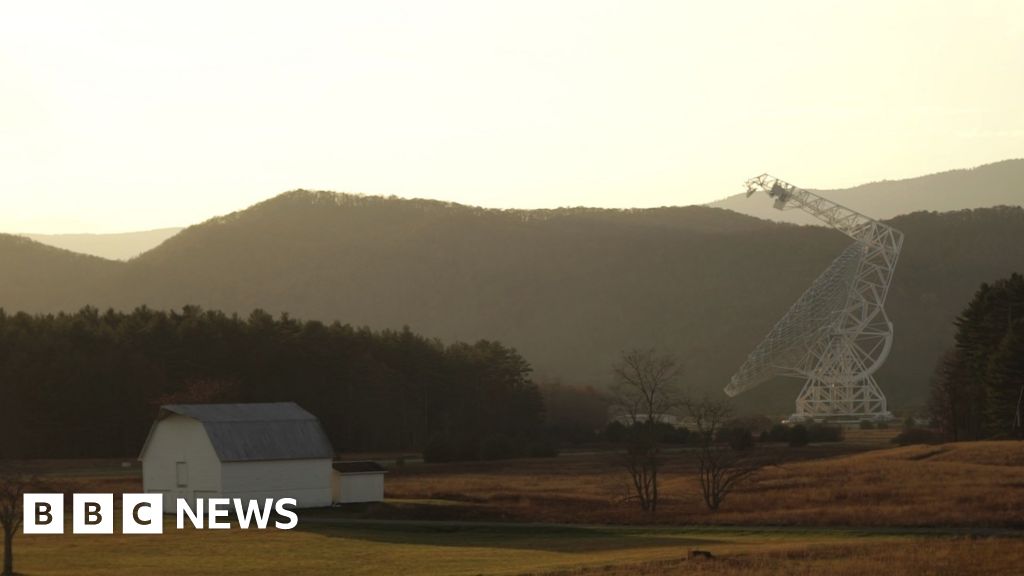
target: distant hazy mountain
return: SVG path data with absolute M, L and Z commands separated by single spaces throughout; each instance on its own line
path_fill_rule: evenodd
M 182 230 L 182 228 L 165 228 L 153 230 L 135 232 L 103 234 L 21 234 L 41 243 L 83 254 L 92 255 L 112 260 L 127 260 L 153 248 Z
M 715 208 L 488 210 L 433 201 L 389 199 L 297 190 L 185 230 L 129 262 L 113 262 L 71 254 L 15 237 L 0 236 L 0 305 L 7 310 L 50 311 L 73 309 L 83 305 L 129 309 L 139 305 L 166 308 L 192 304 L 246 314 L 255 307 L 294 316 L 382 328 L 408 326 L 418 332 L 449 340 L 498 339 L 521 350 L 542 378 L 557 377 L 570 382 L 606 383 L 618 352 L 634 347 L 659 346 L 681 356 L 686 382 L 693 390 L 718 390 L 780 316 L 849 241 L 832 230 L 772 223 Z M 888 308 L 897 330 L 891 358 L 878 379 L 894 405 L 922 405 L 933 363 L 951 340 L 953 318 L 980 284 L 1024 269 L 1024 208 L 1003 208 L 945 213 L 915 213 L 891 221 L 907 235 Z M 790 410 L 799 382 L 768 383 L 742 399 L 759 410 Z
M 963 170 L 954 170 L 910 179 L 877 182 L 846 189 L 820 191 L 822 195 L 831 200 L 875 218 L 885 219 L 918 211 L 948 211 L 1005 205 L 1010 206 L 1024 206 L 1024 159 L 1013 159 Z M 773 208 L 771 202 L 761 195 L 748 198 L 741 193 L 708 205 L 764 219 L 801 224 L 821 224 L 816 219 L 799 210 L 780 211 Z M 786 180 L 786 174 L 772 174 Z M 796 186 L 803 186 L 802 182 L 792 181 Z

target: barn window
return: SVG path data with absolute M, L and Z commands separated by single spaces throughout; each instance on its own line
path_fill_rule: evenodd
M 184 487 L 188 485 L 188 470 L 186 462 L 177 462 L 176 466 L 177 486 Z

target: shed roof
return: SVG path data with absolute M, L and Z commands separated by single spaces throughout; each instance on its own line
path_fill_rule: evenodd
M 377 462 L 371 461 L 350 461 L 346 462 L 333 462 L 333 469 L 343 474 L 352 473 L 357 473 L 386 472 L 385 468 Z
M 173 404 L 161 406 L 158 421 L 172 414 L 190 417 L 202 423 L 219 459 L 223 462 L 332 458 L 334 453 L 326 434 L 317 418 L 293 402 L 275 403 L 223 404 Z

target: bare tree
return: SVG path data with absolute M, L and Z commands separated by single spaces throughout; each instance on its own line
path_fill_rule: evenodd
M 737 450 L 721 443 L 718 437 L 724 426 L 732 418 L 733 410 L 730 404 L 724 400 L 713 400 L 706 397 L 698 401 L 687 402 L 687 409 L 695 424 L 699 445 L 697 452 L 699 481 L 704 504 L 712 511 L 718 510 L 724 499 L 745 479 L 764 466 L 765 462 L 756 458 L 748 450 Z
M 678 383 L 679 366 L 671 355 L 657 353 L 654 349 L 633 350 L 622 354 L 614 367 L 613 404 L 617 418 L 627 426 L 624 464 L 631 477 L 633 490 L 643 510 L 655 513 L 658 502 L 658 471 L 660 464 L 660 443 L 666 419 L 679 404 Z
M 34 483 L 34 479 L 10 463 L 0 461 L 0 527 L 2 527 L 4 544 L 3 568 L 0 576 L 13 576 L 13 539 L 22 524 L 22 500 L 25 493 L 31 490 Z

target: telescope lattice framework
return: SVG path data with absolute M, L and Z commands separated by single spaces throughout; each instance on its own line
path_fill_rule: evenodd
M 796 411 L 791 420 L 854 419 L 890 419 L 885 398 L 872 375 L 888 357 L 893 337 L 893 327 L 883 308 L 903 241 L 903 234 L 896 229 L 806 190 L 801 189 L 767 174 L 746 181 L 747 197 L 761 190 L 773 198 L 775 209 L 801 209 L 854 240 L 809 287 L 748 357 L 724 390 L 731 397 L 778 376 L 790 376 L 804 379 L 805 383 L 796 401 Z

